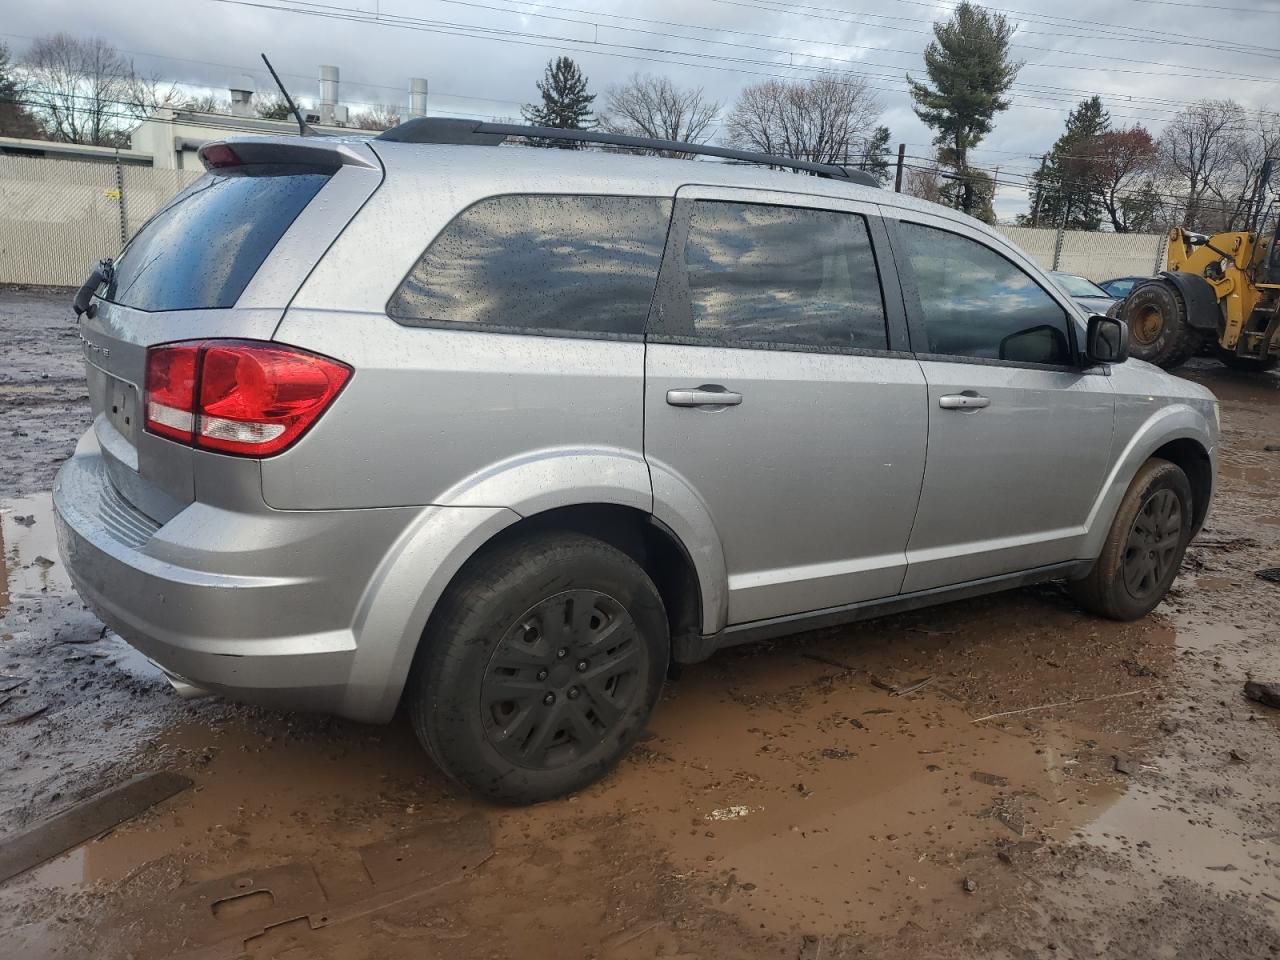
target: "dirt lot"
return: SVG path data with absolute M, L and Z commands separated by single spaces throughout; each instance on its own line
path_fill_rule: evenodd
M 176 697 L 158 674 L 83 609 L 58 563 L 47 488 L 88 420 L 67 293 L 0 290 L 0 655 L 0 705 L 0 837 L 141 771 L 176 770 L 193 784 L 144 814 L 0 886 L 0 957 L 276 958 L 705 957 L 835 958 L 1280 957 L 1280 713 L 1242 698 L 1246 678 L 1280 680 L 1280 588 L 1253 573 L 1280 562 L 1280 451 L 1280 380 L 1195 364 L 1187 372 L 1222 398 L 1225 435 L 1220 495 L 1168 601 L 1142 623 L 1120 625 L 1080 615 L 1057 587 L 1042 587 L 726 652 L 669 684 L 644 742 L 605 783 L 565 801 L 522 810 L 492 808 L 449 789 L 428 766 L 403 719 L 384 729 Z

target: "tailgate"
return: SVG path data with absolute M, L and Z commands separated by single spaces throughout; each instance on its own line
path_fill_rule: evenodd
M 99 287 L 98 296 L 79 322 L 94 426 L 112 484 L 137 508 L 162 524 L 199 496 L 200 463 L 219 456 L 147 433 L 143 427 L 146 348 L 156 344 L 206 338 L 271 339 L 292 296 L 331 243 L 381 182 L 382 172 L 376 158 L 363 142 L 333 141 L 334 146 L 309 142 L 300 148 L 293 137 L 277 145 L 274 139 L 227 143 L 229 148 L 254 158 L 254 162 L 230 164 L 211 170 L 144 224 L 119 257 L 111 281 Z

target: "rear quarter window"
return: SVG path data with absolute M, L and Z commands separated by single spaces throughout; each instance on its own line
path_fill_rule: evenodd
M 205 174 L 148 221 L 131 240 L 116 262 L 114 277 L 102 294 L 104 299 L 144 311 L 231 308 L 268 255 L 299 214 L 329 180 L 332 172 L 289 166 L 255 165 Z
M 437 235 L 386 306 L 389 316 L 406 325 L 443 322 L 530 333 L 643 335 L 663 251 L 672 202 L 666 198 L 553 195 L 504 195 L 480 201 L 459 214 Z

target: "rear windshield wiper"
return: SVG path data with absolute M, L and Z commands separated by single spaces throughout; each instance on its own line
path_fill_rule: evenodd
M 114 277 L 114 264 L 112 258 L 104 258 L 94 267 L 74 298 L 73 307 L 77 317 L 87 312 L 92 317 L 90 310 L 92 297 L 100 285 L 105 282 L 109 283 Z

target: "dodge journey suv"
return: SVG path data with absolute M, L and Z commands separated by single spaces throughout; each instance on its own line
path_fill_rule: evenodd
M 537 802 L 599 779 L 639 737 L 671 664 L 697 662 L 721 647 L 1041 581 L 1063 579 L 1084 609 L 1119 620 L 1145 616 L 1165 595 L 1212 499 L 1219 409 L 1208 391 L 1127 356 L 1127 333 L 1119 320 L 1088 316 L 1027 256 L 988 227 L 956 212 L 867 185 L 844 169 L 757 156 L 757 166 L 502 144 L 526 128 L 416 120 L 375 138 L 234 138 L 203 147 L 204 175 L 144 225 L 116 260 L 98 267 L 76 300 L 94 421 L 54 485 L 62 556 L 81 595 L 105 622 L 163 668 L 178 689 L 385 723 L 403 702 L 424 748 L 449 777 L 501 803 Z

